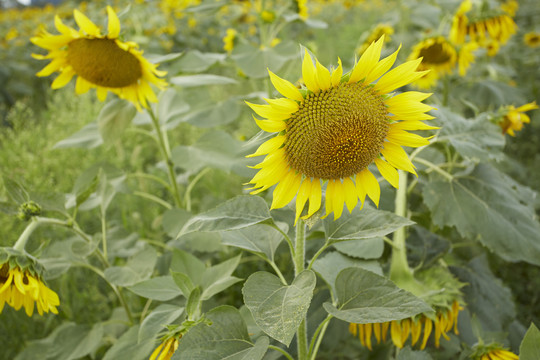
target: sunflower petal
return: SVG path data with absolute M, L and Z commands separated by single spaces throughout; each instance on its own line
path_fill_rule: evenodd
M 52 90 L 53 89 L 58 89 L 63 87 L 68 84 L 71 80 L 75 73 L 73 70 L 69 69 L 64 69 L 55 79 L 51 85 Z
M 271 209 L 281 208 L 290 203 L 298 191 L 300 184 L 301 178 L 301 174 L 296 174 L 294 170 L 291 170 L 278 184 L 274 190 L 273 195 L 273 201 L 271 207 Z
M 322 200 L 322 194 L 321 183 L 320 179 L 316 178 L 312 180 L 312 185 L 311 190 L 309 196 L 309 205 L 308 212 L 307 216 L 301 218 L 305 219 L 311 217 L 316 212 L 320 209 Z
M 358 196 L 354 182 L 348 177 L 343 179 L 343 190 L 345 198 L 345 202 L 348 210 L 352 212 L 358 202 Z
M 248 157 L 254 157 L 267 154 L 275 150 L 282 146 L 286 138 L 285 136 L 275 136 L 265 142 L 259 146 L 255 153 L 245 156 Z
M 307 201 L 308 201 L 311 192 L 312 184 L 312 183 L 310 179 L 304 179 L 299 188 L 296 200 L 296 208 L 295 221 L 295 225 L 301 214 Z
M 74 11 L 74 18 L 77 24 L 82 31 L 89 35 L 95 36 L 98 37 L 100 36 L 100 31 L 98 27 L 87 17 L 83 13 L 76 9 Z
M 379 158 L 378 158 L 374 161 L 378 169 L 381 174 L 391 185 L 397 189 L 399 186 L 399 175 L 396 169 L 395 168 L 385 161 Z
M 302 64 L 302 74 L 303 80 L 307 88 L 314 93 L 319 92 L 320 88 L 317 82 L 316 71 L 313 61 L 306 48 Z
M 112 8 L 111 6 L 107 6 L 108 20 L 108 33 L 107 37 L 110 38 L 118 38 L 120 33 L 120 22 L 115 12 Z
M 257 125 L 263 130 L 270 133 L 276 132 L 280 132 L 286 128 L 286 124 L 284 121 L 278 120 L 271 120 L 273 119 L 265 120 L 260 120 L 256 118 L 253 116 L 254 119 Z
M 334 87 L 338 86 L 341 81 L 341 78 L 343 74 L 342 62 L 340 58 L 338 58 L 338 67 L 332 71 L 331 78 L 331 86 Z
M 387 136 L 387 140 L 395 144 L 403 146 L 416 147 L 424 146 L 429 144 L 429 140 L 418 135 L 406 132 L 406 131 L 395 129 L 391 126 L 388 132 Z
M 352 70 L 351 75 L 349 79 L 349 83 L 358 82 L 364 78 L 375 68 L 378 63 L 380 55 L 384 41 L 384 34 L 377 41 L 372 43 L 366 50 L 362 55 L 357 63 Z
M 382 94 L 388 93 L 398 88 L 408 84 L 418 79 L 427 73 L 426 71 L 415 72 L 422 60 L 422 57 L 402 64 L 391 70 L 379 79 L 379 80 L 375 85 L 374 90 L 375 90 Z
M 381 151 L 381 153 L 385 158 L 387 162 L 395 168 L 407 171 L 417 176 L 414 166 L 410 160 L 406 152 L 399 146 L 388 142 L 384 142 L 384 147 Z
M 387 72 L 393 65 L 401 48 L 401 43 L 398 49 L 394 53 L 383 59 L 379 62 L 377 64 L 374 68 L 367 76 L 365 80 L 365 83 L 369 84 L 377 79 Z
M 302 102 L 304 99 L 302 95 L 298 89 L 294 85 L 288 81 L 281 78 L 273 73 L 272 71 L 268 70 L 271 82 L 277 91 L 284 96 L 290 99 Z
M 335 181 L 333 199 L 331 199 L 333 203 L 332 207 L 334 212 L 334 220 L 336 220 L 340 218 L 342 214 L 344 206 L 345 198 L 344 187 L 342 182 L 339 179 Z
M 356 176 L 357 190 L 360 183 L 362 188 L 369 197 L 374 203 L 378 207 L 380 196 L 380 187 L 378 182 L 374 175 L 366 168 Z
M 331 76 L 329 70 L 325 67 L 317 60 L 316 63 L 316 74 L 317 82 L 321 90 L 326 90 L 330 88 L 331 84 Z
M 333 207 L 333 203 L 335 184 L 335 180 L 331 179 L 332 180 L 328 180 L 325 196 L 326 214 L 321 218 L 325 218 L 334 211 Z

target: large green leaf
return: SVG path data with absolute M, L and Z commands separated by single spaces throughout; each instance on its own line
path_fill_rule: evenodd
M 67 138 L 60 141 L 56 143 L 53 147 L 53 149 L 64 148 L 78 148 L 91 149 L 99 146 L 103 144 L 103 139 L 100 134 L 97 122 L 95 121 L 86 125 L 80 130 Z
M 274 254 L 277 248 L 283 239 L 283 234 L 273 227 L 266 224 L 259 224 L 240 229 L 223 232 L 222 237 L 222 243 L 227 245 L 236 247 L 260 254 L 265 256 L 272 261 L 274 260 Z
M 167 301 L 172 299 L 182 294 L 182 293 L 173 280 L 172 276 L 159 276 L 143 281 L 132 286 L 128 287 L 129 290 L 140 296 L 150 299 L 161 301 Z
M 135 107 L 130 102 L 120 99 L 113 99 L 106 104 L 99 113 L 97 118 L 98 128 L 102 138 L 105 143 L 111 143 L 118 140 L 124 131 L 130 124 L 137 112 Z
M 353 257 L 365 259 L 377 259 L 381 257 L 383 253 L 384 249 L 384 240 L 378 236 L 377 238 L 367 239 L 359 241 L 344 241 L 336 243 L 333 245 L 335 249 L 342 253 Z
M 186 103 L 182 97 L 182 95 L 175 89 L 171 88 L 160 94 L 159 101 L 157 105 L 157 116 L 160 122 L 164 124 L 163 129 L 170 130 L 176 123 L 180 122 L 182 117 L 190 108 L 189 104 Z
M 229 200 L 213 209 L 195 216 L 188 221 L 184 226 L 179 236 L 196 231 L 216 231 L 235 230 L 245 228 L 252 225 L 258 224 L 271 219 L 271 216 L 266 202 L 260 197 L 242 195 Z
M 251 275 L 244 284 L 243 292 L 245 304 L 251 312 L 256 323 L 264 332 L 273 338 L 288 346 L 308 310 L 313 294 L 313 290 L 316 283 L 316 276 L 312 271 L 306 270 L 298 275 L 289 286 L 283 284 L 279 278 L 268 272 L 257 272 Z
M 326 236 L 330 241 L 330 243 L 336 243 L 340 241 L 368 239 L 376 237 L 381 237 L 393 232 L 401 227 L 410 225 L 415 223 L 407 219 L 399 216 L 393 213 L 381 210 L 377 210 L 369 207 L 364 207 L 361 211 L 357 211 L 350 214 L 345 214 L 335 221 L 327 217 L 323 222 Z
M 274 72 L 278 71 L 286 62 L 293 58 L 297 57 L 298 49 L 296 44 L 289 41 L 281 43 L 274 47 L 270 47 L 260 48 L 245 44 L 240 45 L 233 50 L 232 58 L 233 58 L 240 69 L 248 76 L 254 78 L 260 78 L 268 76 L 268 68 Z
M 210 322 L 202 322 L 191 329 L 181 340 L 178 347 L 171 360 L 260 360 L 266 352 L 269 342 L 267 337 L 263 337 L 258 340 L 256 344 L 252 344 L 245 324 L 238 310 L 230 306 L 220 306 L 208 312 L 205 317 Z
M 427 183 L 423 189 L 423 195 L 424 201 L 431 211 L 433 222 L 440 227 L 449 226 L 455 226 L 458 231 L 464 238 L 479 239 L 483 244 L 505 260 L 512 261 L 525 261 L 540 266 L 540 225 L 532 208 L 526 205 L 533 197 L 532 193 L 528 191 L 494 168 L 488 165 L 479 164 L 472 173 L 467 176 L 455 177 L 452 182 L 440 180 Z
M 184 87 L 192 87 L 210 85 L 219 85 L 236 84 L 237 82 L 235 79 L 223 76 L 211 74 L 199 74 L 195 75 L 186 75 L 178 76 L 174 77 L 169 80 L 172 84 L 178 85 Z
M 237 119 L 240 114 L 241 109 L 239 100 L 232 98 L 227 99 L 227 100 L 215 103 L 206 103 L 186 115 L 182 120 L 198 127 L 207 128 L 228 124 Z
M 105 270 L 105 278 L 113 284 L 120 286 L 130 286 L 147 279 L 152 275 L 157 258 L 157 252 L 151 246 L 146 246 L 130 258 L 124 266 L 114 266 L 110 267 Z
M 138 333 L 138 342 L 143 342 L 147 340 L 156 338 L 160 332 L 166 330 L 165 326 L 170 324 L 181 316 L 184 311 L 184 307 L 179 307 L 175 305 L 161 304 L 152 311 L 141 323 Z
M 396 360 L 432 360 L 432 358 L 428 352 L 424 351 L 416 351 L 412 350 L 410 346 L 406 346 L 406 347 L 400 350 Z
M 418 314 L 433 311 L 429 305 L 409 292 L 399 288 L 391 280 L 367 270 L 357 267 L 343 269 L 337 277 L 335 286 L 339 302 L 338 308 L 328 302 L 323 305 L 327 312 L 340 319 L 348 322 L 364 324 L 369 323 L 380 323 L 412 317 Z
M 215 53 L 203 53 L 197 50 L 192 50 L 194 51 L 190 51 L 184 55 L 174 64 L 178 71 L 189 73 L 193 73 L 200 72 L 204 71 L 217 62 L 225 60 L 227 54 Z
M 377 261 L 358 260 L 344 255 L 338 252 L 330 252 L 319 258 L 313 263 L 313 270 L 319 274 L 328 284 L 337 297 L 337 293 L 335 289 L 335 282 L 338 275 L 344 269 L 351 267 L 360 267 L 373 272 L 382 276 L 383 274 L 381 267 Z
M 138 339 L 139 325 L 135 325 L 122 335 L 107 352 L 103 358 L 103 360 L 147 360 L 150 353 L 153 347 L 157 346 L 152 339 L 148 339 L 139 343 Z
M 502 152 L 505 142 L 504 136 L 501 132 L 499 127 L 491 122 L 489 120 L 485 114 L 473 119 L 466 119 L 459 115 L 450 111 L 449 109 L 442 108 L 433 112 L 433 114 L 442 128 L 439 136 L 438 141 L 448 140 L 453 147 L 464 157 L 475 159 L 482 161 L 493 160 L 499 160 L 503 158 Z
M 519 359 L 522 360 L 536 360 L 540 359 L 540 332 L 538 328 L 532 322 L 520 346 Z

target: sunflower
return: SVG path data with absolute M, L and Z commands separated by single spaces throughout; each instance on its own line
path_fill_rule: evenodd
M 383 35 L 385 35 L 385 43 L 391 42 L 391 37 L 394 33 L 394 29 L 391 25 L 380 23 L 369 33 L 367 38 L 357 52 L 358 54 L 362 54 L 369 46 L 372 42 L 377 40 Z
M 517 26 L 512 18 L 506 14 L 500 14 L 502 15 L 493 16 L 467 24 L 467 32 L 471 41 L 476 42 L 483 46 L 490 38 L 504 45 L 517 30 Z
M 30 264 L 25 267 L 19 266 L 16 261 L 11 261 L 7 260 L 0 265 L 0 314 L 3 308 L 6 303 L 17 311 L 24 306 L 27 315 L 32 316 L 35 304 L 40 315 L 50 312 L 58 314 L 57 307 L 59 303 L 58 295 L 44 284 L 39 273 L 35 268 L 31 260 L 26 262 Z M 0 256 L 7 253 L 4 251 L 0 251 Z
M 524 113 L 527 111 L 538 109 L 536 102 L 532 102 L 521 106 L 516 108 L 512 105 L 506 108 L 505 111 L 506 112 L 499 124 L 502 129 L 503 134 L 507 133 L 512 136 L 515 136 L 515 131 L 520 131 L 523 127 L 523 123 L 530 123 L 530 117 Z
M 50 63 L 36 75 L 41 76 L 48 76 L 57 71 L 61 72 L 52 84 L 52 89 L 58 89 L 68 84 L 74 75 L 78 75 L 75 90 L 77 94 L 82 94 L 93 88 L 96 89 L 99 100 L 104 101 L 109 91 L 133 103 L 139 111 L 143 107 L 147 107 L 147 101 L 156 102 L 157 100 L 150 83 L 161 89 L 165 88 L 167 84 L 163 79 L 157 78 L 167 73 L 157 70 L 157 65 L 152 64 L 142 56 L 143 53 L 135 42 L 123 42 L 119 39 L 120 27 L 119 19 L 113 9 L 108 5 L 108 35 L 102 35 L 100 29 L 80 11 L 74 9 L 74 18 L 80 29 L 79 31 L 63 24 L 59 17 L 55 16 L 55 26 L 61 35 L 53 35 L 45 31 L 30 40 L 36 45 L 50 51 L 47 55 L 32 55 L 38 59 L 51 59 Z
M 523 38 L 524 42 L 528 47 L 533 48 L 540 46 L 540 33 L 534 32 L 528 32 L 530 33 L 526 33 Z
M 416 174 L 414 166 L 401 146 L 417 147 L 429 144 L 427 139 L 406 131 L 434 129 L 420 121 L 432 119 L 426 112 L 433 108 L 421 102 L 432 94 L 411 91 L 392 96 L 391 92 L 422 77 L 427 71 L 416 71 L 422 59 L 407 62 L 391 70 L 399 50 L 379 61 L 384 35 L 366 50 L 349 74 L 342 76 L 343 70 L 339 59 L 339 66 L 331 72 L 318 62 L 314 63 L 307 50 L 304 57 L 302 67 L 303 81 L 307 89 L 300 90 L 292 84 L 269 71 L 271 82 L 284 98 L 268 99 L 266 105 L 248 104 L 264 120 L 254 119 L 263 131 L 278 133 L 262 144 L 252 156 L 266 155 L 263 161 L 254 167 L 258 172 L 251 180 L 253 194 L 263 191 L 276 184 L 273 194 L 272 209 L 280 208 L 288 204 L 296 195 L 296 221 L 301 214 L 306 203 L 310 202 L 306 218 L 311 216 L 320 208 L 322 196 L 322 184 L 326 183 L 326 216 L 333 212 L 336 220 L 342 215 L 344 204 L 351 212 L 359 200 L 363 203 L 367 194 L 377 206 L 380 198 L 380 189 L 377 179 L 367 167 L 374 163 L 383 177 L 394 187 L 398 187 L 398 168 Z
M 171 337 L 160 344 L 156 348 L 152 353 L 149 360 L 170 360 L 174 354 L 178 347 L 181 334 L 180 337 Z
M 416 81 L 414 84 L 421 88 L 428 88 L 434 85 L 440 76 L 450 73 L 453 69 L 457 60 L 457 53 L 453 45 L 443 36 L 437 36 L 431 38 L 425 39 L 414 46 L 408 60 L 412 60 L 422 58 L 421 62 L 419 66 L 419 70 L 432 70 L 427 74 Z
M 470 65 L 475 62 L 475 58 L 474 51 L 478 49 L 478 44 L 474 42 L 470 42 L 463 45 L 460 49 L 458 55 L 458 71 L 460 76 L 465 76 Z
M 390 328 L 390 337 L 394 345 L 400 349 L 404 347 L 410 335 L 412 347 L 418 343 L 421 350 L 425 348 L 432 332 L 434 339 L 436 349 L 440 346 L 440 341 L 441 337 L 449 340 L 447 333 L 453 329 L 455 334 L 458 334 L 457 324 L 459 311 L 463 309 L 460 305 L 458 301 L 454 301 L 450 309 L 441 309 L 434 315 L 421 314 L 413 318 L 381 323 L 358 324 L 354 323 L 349 323 L 349 332 L 354 336 L 358 336 L 362 345 L 372 351 L 373 339 L 378 344 L 386 342 L 388 335 L 388 331 Z M 417 343 L 421 337 L 421 342 Z
M 460 5 L 456 13 L 453 18 L 450 32 L 449 37 L 451 41 L 455 44 L 461 44 L 465 42 L 465 38 L 467 34 L 468 17 L 467 17 L 466 13 L 470 11 L 472 7 L 472 2 L 469 0 L 464 0 Z
M 495 343 L 493 343 L 488 345 L 478 344 L 473 347 L 474 352 L 470 356 L 471 359 L 476 360 L 518 360 L 519 356 L 506 349 L 502 345 Z
M 230 54 L 234 48 L 234 43 L 236 38 L 237 32 L 235 29 L 229 28 L 226 30 L 226 34 L 222 39 L 224 44 L 223 49 L 226 51 Z

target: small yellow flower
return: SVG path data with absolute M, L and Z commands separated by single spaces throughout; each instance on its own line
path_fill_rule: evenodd
M 475 62 L 475 58 L 474 51 L 478 49 L 478 44 L 474 42 L 469 42 L 462 46 L 458 54 L 458 71 L 460 76 L 465 76 L 470 65 Z
M 457 11 L 452 20 L 452 25 L 449 36 L 451 41 L 455 44 L 461 44 L 465 42 L 465 38 L 467 34 L 468 17 L 467 17 L 466 13 L 470 11 L 472 7 L 472 4 L 471 0 L 464 0 L 460 5 Z
M 507 111 L 503 118 L 499 124 L 502 129 L 503 134 L 507 133 L 512 136 L 515 136 L 515 131 L 520 131 L 523 127 L 523 123 L 530 123 L 530 117 L 524 113 L 528 111 L 539 108 L 535 101 L 521 106 L 516 108 L 512 105 L 507 108 Z
M 509 0 L 500 5 L 501 10 L 507 13 L 509 16 L 514 17 L 519 7 L 519 5 L 518 1 L 514 0 Z
M 540 46 L 540 33 L 534 32 L 528 32 L 530 33 L 526 33 L 523 38 L 524 42 L 528 47 L 535 48 L 539 46 Z
M 380 23 L 372 30 L 360 48 L 357 52 L 360 55 L 364 53 L 371 43 L 377 40 L 382 36 L 385 35 L 385 43 L 391 42 L 391 37 L 394 33 L 394 29 L 391 25 Z
M 5 36 L 5 41 L 8 42 L 18 37 L 19 35 L 19 33 L 17 29 L 13 27 L 14 28 L 11 28 Z
M 179 344 L 180 337 L 172 337 L 166 340 L 159 345 L 152 353 L 149 360 L 170 360 L 173 355 L 177 349 Z
M 229 28 L 226 30 L 226 34 L 222 39 L 224 44 L 223 49 L 229 53 L 231 53 L 234 48 L 234 41 L 236 37 L 237 32 L 235 29 Z
M 495 56 L 498 53 L 499 49 L 499 44 L 497 41 L 493 40 L 489 40 L 486 45 L 487 55 L 491 57 Z
M 74 10 L 74 17 L 80 29 L 79 31 L 63 24 L 58 14 L 55 18 L 55 26 L 61 35 L 53 35 L 45 31 L 30 40 L 36 45 L 49 51 L 48 55 L 32 55 L 38 59 L 48 59 L 52 61 L 36 75 L 39 76 L 48 76 L 55 72 L 61 72 L 52 83 L 52 89 L 62 88 L 70 82 L 73 76 L 77 75 L 75 90 L 77 94 L 83 94 L 95 87 L 99 101 L 104 101 L 109 91 L 114 93 L 121 98 L 131 102 L 141 111 L 141 107 L 147 107 L 147 101 L 156 102 L 157 98 L 152 89 L 151 83 L 161 89 L 165 88 L 167 83 L 158 77 L 165 76 L 165 72 L 157 70 L 157 65 L 152 64 L 142 56 L 143 53 L 135 42 L 124 42 L 119 39 L 120 29 L 120 22 L 114 10 L 108 5 L 108 35 L 102 35 L 100 29 L 80 11 Z
M 296 7 L 298 15 L 304 20 L 308 18 L 308 13 L 307 0 L 295 0 Z
M 358 336 L 362 345 L 372 351 L 374 341 L 378 344 L 385 342 L 388 336 L 388 330 L 390 330 L 390 338 L 395 346 L 401 349 L 411 337 L 411 346 L 415 346 L 418 342 L 420 350 L 424 350 L 432 333 L 436 349 L 440 346 L 440 341 L 441 337 L 447 340 L 450 340 L 447 333 L 453 330 L 455 334 L 458 334 L 457 324 L 459 311 L 463 309 L 460 305 L 458 301 L 454 301 L 450 309 L 442 309 L 437 312 L 435 316 L 422 314 L 413 318 L 409 318 L 401 320 L 381 323 L 358 324 L 352 323 L 349 324 L 349 332 L 354 336 Z
M 260 15 L 261 19 L 265 22 L 268 23 L 273 23 L 276 17 L 275 13 L 272 11 L 265 10 L 260 13 Z
M 432 70 L 423 77 L 417 80 L 414 84 L 421 88 L 428 88 L 434 85 L 439 77 L 451 72 L 455 66 L 457 59 L 457 53 L 453 45 L 442 36 L 436 36 L 422 41 L 414 46 L 407 60 L 412 60 L 422 58 L 419 70 Z
M 60 302 L 57 294 L 43 283 L 40 276 L 29 268 L 24 270 L 17 266 L 10 266 L 9 261 L 0 265 L 0 314 L 5 304 L 7 304 L 17 310 L 24 306 L 27 315 L 32 316 L 35 304 L 40 315 L 50 312 L 58 315 L 57 307 Z

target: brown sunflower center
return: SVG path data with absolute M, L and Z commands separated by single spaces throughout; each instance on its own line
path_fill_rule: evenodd
M 105 87 L 116 88 L 125 87 L 134 84 L 141 78 L 142 74 L 141 65 L 138 59 L 131 53 L 122 49 L 116 44 L 115 40 L 109 39 L 90 39 L 80 38 L 69 43 L 67 59 L 69 63 L 73 68 L 76 74 L 93 84 Z
M 9 266 L 7 262 L 0 266 L 0 284 L 1 284 L 5 283 L 8 278 L 9 268 Z
M 431 45 L 420 50 L 419 57 L 423 57 L 422 63 L 435 64 L 444 64 L 450 61 L 451 57 L 451 54 L 447 52 L 441 43 L 436 43 Z
M 335 179 L 348 177 L 358 173 L 369 165 L 379 154 L 388 131 L 389 125 L 387 118 L 388 111 L 382 98 L 369 87 L 358 84 L 345 84 L 314 94 L 310 93 L 300 107 L 287 122 L 285 149 L 289 164 L 292 168 L 309 177 L 328 179 Z

